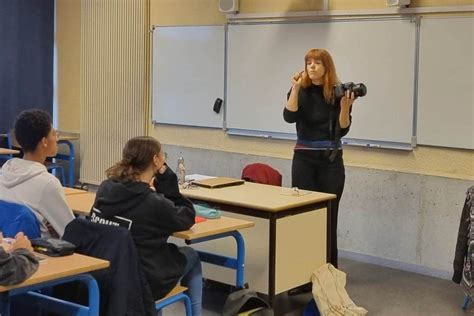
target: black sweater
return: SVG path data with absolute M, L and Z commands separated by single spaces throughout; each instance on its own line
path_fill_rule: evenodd
M 298 97 L 298 110 L 295 112 L 289 111 L 285 106 L 283 114 L 284 120 L 290 124 L 296 122 L 297 135 L 299 139 L 310 141 L 319 141 L 334 140 L 336 127 L 339 122 L 338 118 L 341 110 L 340 105 L 340 100 L 336 100 L 335 105 L 328 104 L 324 98 L 323 87 L 312 84 L 308 89 L 301 88 Z M 339 137 L 343 137 L 348 133 L 350 126 L 346 128 L 341 128 Z M 332 134 L 330 131 L 330 119 L 332 115 Z M 289 98 L 291 89 L 287 96 Z
M 186 263 L 186 258 L 179 251 L 177 246 L 166 241 L 175 232 L 189 229 L 195 222 L 195 213 L 192 203 L 180 194 L 177 182 L 177 178 L 172 169 L 168 168 L 163 175 L 157 174 L 155 184 L 156 192 L 151 189 L 146 182 L 133 182 L 123 183 L 110 179 L 103 181 L 98 190 L 94 207 L 99 210 L 104 218 L 111 218 L 115 215 L 130 221 L 130 230 L 134 241 L 146 276 L 155 299 L 160 299 L 174 287 L 182 276 Z

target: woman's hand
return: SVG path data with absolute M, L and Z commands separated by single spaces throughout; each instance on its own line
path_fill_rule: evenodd
M 300 71 L 302 72 L 297 72 L 293 75 L 291 79 L 292 85 L 294 87 L 295 87 L 299 88 L 301 85 L 302 84 L 304 71 Z
M 341 110 L 344 110 L 349 111 L 355 99 L 355 97 L 354 92 L 349 91 L 351 90 L 347 90 L 346 89 L 345 94 L 341 99 L 340 102 Z

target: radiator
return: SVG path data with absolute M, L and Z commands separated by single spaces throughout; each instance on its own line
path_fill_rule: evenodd
M 149 0 L 81 0 L 81 85 L 80 90 L 81 104 L 80 127 L 81 142 L 80 151 L 80 182 L 98 185 L 105 177 L 105 170 L 120 160 L 122 148 L 127 140 L 135 136 L 145 135 L 147 131 L 147 122 L 149 118 L 149 79 L 150 51 L 149 23 L 150 5 Z

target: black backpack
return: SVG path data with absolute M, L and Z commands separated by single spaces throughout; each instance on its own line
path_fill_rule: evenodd
M 274 313 L 270 306 L 266 301 L 259 297 L 256 292 L 248 289 L 241 289 L 230 294 L 227 298 L 224 305 L 223 312 L 223 316 L 233 316 L 237 315 L 241 313 L 249 313 L 245 315 L 260 316 L 273 316 Z

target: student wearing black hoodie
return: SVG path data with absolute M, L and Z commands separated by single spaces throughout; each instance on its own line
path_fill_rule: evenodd
M 195 223 L 195 211 L 191 202 L 180 194 L 176 175 L 171 169 L 167 167 L 160 143 L 152 137 L 135 137 L 128 141 L 123 150 L 122 160 L 106 171 L 108 179 L 102 182 L 97 192 L 96 199 L 91 216 L 92 221 L 114 225 L 119 225 L 129 229 L 135 244 L 146 277 L 150 285 L 155 300 L 161 299 L 177 284 L 180 279 L 182 284 L 187 287 L 193 308 L 193 315 L 201 316 L 202 286 L 202 276 L 201 265 L 197 252 L 189 247 L 179 247 L 166 241 L 175 232 L 189 229 Z

